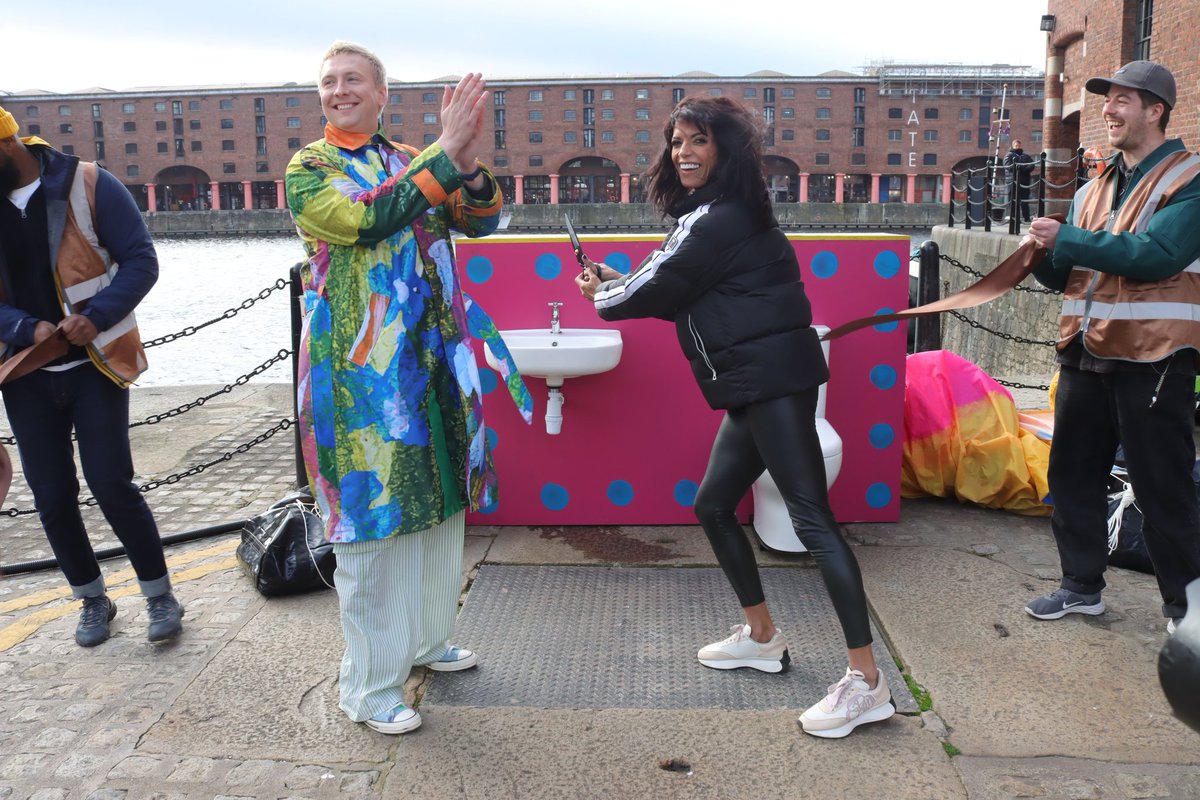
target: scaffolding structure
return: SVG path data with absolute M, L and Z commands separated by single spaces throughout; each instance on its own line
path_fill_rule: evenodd
M 935 96 L 939 95 L 980 96 L 999 95 L 1006 83 L 1009 95 L 1041 96 L 1044 91 L 1044 72 L 1033 67 L 1002 64 L 984 65 L 940 64 L 901 64 L 886 62 L 873 62 L 862 69 L 864 75 L 877 77 L 879 81 L 879 94 L 898 96 Z

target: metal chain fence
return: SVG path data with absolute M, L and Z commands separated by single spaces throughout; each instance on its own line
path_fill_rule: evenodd
M 131 422 L 129 428 L 156 424 L 202 406 L 211 399 L 244 385 L 276 364 L 293 356 L 294 350 L 280 349 L 277 353 L 264 362 L 220 389 L 164 412 L 153 414 L 142 420 Z M 276 434 L 297 424 L 297 419 L 282 419 L 270 429 L 216 458 L 163 478 L 149 481 L 139 486 L 139 491 L 144 494 L 165 485 L 175 484 L 184 479 L 199 474 L 216 465 L 226 462 L 271 438 Z M 276 282 L 212 319 L 142 343 L 147 348 L 169 343 L 194 334 L 220 321 L 231 319 L 241 312 L 249 309 L 275 292 L 288 287 L 290 282 L 281 277 Z M 12 508 L 0 510 L 0 516 L 18 517 L 37 513 L 35 509 Z M 78 501 L 80 508 L 98 505 L 96 499 L 90 496 Z M 15 445 L 15 437 L 0 437 L 0 444 Z
M 275 291 L 286 288 L 289 283 L 281 277 L 273 284 L 264 289 L 254 296 L 245 300 L 237 306 L 228 309 L 219 316 L 197 325 L 189 326 L 178 332 L 169 334 L 141 343 L 145 349 L 172 342 L 183 337 L 190 336 L 207 327 L 223 320 L 230 319 L 237 315 L 240 311 L 249 309 L 259 301 L 265 299 Z
M 957 311 L 947 312 L 971 328 L 985 332 L 1014 343 L 1054 347 L 1057 343 L 1052 340 L 1032 340 L 989 328 Z M 985 277 L 984 273 L 970 267 L 950 256 L 939 252 L 938 259 L 951 265 L 977 280 Z M 995 379 L 997 383 L 1010 388 L 1029 389 L 1048 391 L 1049 386 L 1042 384 L 1034 385 Z M 1013 289 L 1034 294 L 1057 295 L 1062 294 L 1052 289 L 1019 285 Z M 910 262 L 920 262 L 920 250 L 914 250 L 910 255 Z M 944 296 L 949 295 L 952 290 L 948 281 L 942 282 Z
M 140 492 L 146 493 L 165 485 L 177 483 L 183 479 L 200 473 L 213 466 L 230 460 L 236 455 L 241 454 L 273 437 L 277 433 L 296 424 L 296 419 L 283 418 L 271 428 L 252 439 L 221 455 L 207 462 L 199 464 L 181 472 L 142 484 L 138 488 Z M 0 515 L 14 517 L 37 513 L 35 509 L 18 509 L 14 507 L 0 511 Z M 88 507 L 97 505 L 95 498 L 90 496 L 78 502 L 79 507 Z

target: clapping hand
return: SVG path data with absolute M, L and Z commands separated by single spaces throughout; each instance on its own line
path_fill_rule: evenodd
M 469 174 L 476 169 L 476 158 L 481 149 L 484 137 L 483 121 L 489 93 L 482 75 L 478 73 L 467 73 L 454 88 L 447 86 L 444 91 L 441 112 L 442 133 L 437 141 L 460 173 Z M 480 184 L 472 188 L 481 188 L 483 180 L 482 176 L 476 179 Z

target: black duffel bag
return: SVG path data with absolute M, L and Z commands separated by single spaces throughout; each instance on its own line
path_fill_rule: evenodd
M 336 565 L 332 544 L 325 540 L 323 521 L 311 496 L 305 490 L 281 499 L 263 513 L 249 519 L 243 527 L 236 557 L 253 582 L 256 589 L 265 596 L 281 596 L 333 588 L 333 575 Z
M 1125 466 L 1123 449 L 1118 448 L 1117 461 L 1110 475 L 1108 508 L 1109 546 L 1108 564 L 1149 574 L 1155 574 L 1149 555 L 1144 530 L 1144 519 L 1131 488 Z M 1200 458 L 1193 465 L 1192 475 L 1198 498 L 1200 502 Z

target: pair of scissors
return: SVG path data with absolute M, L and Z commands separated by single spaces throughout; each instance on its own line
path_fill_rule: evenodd
M 587 271 L 587 261 L 582 249 L 578 236 L 568 215 L 564 214 L 564 217 L 569 238 L 571 242 L 575 257 L 580 266 L 582 271 Z M 598 280 L 600 280 L 599 267 L 597 266 L 594 272 Z

